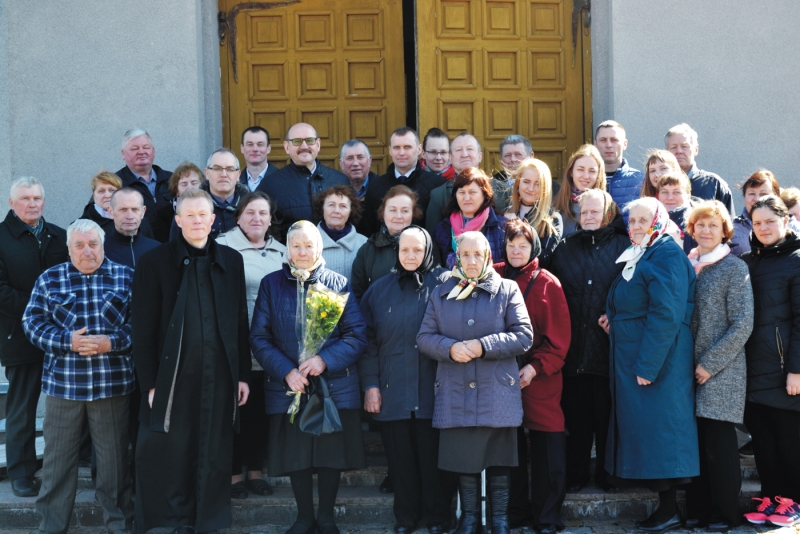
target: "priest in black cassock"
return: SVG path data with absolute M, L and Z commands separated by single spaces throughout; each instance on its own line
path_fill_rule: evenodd
M 230 488 L 233 434 L 239 428 L 238 406 L 245 404 L 249 393 L 248 382 L 251 365 L 243 260 L 239 253 L 208 238 L 214 218 L 212 199 L 205 191 L 185 192 L 177 201 L 176 220 L 181 229 L 181 236 L 144 254 L 137 266 L 132 291 L 133 354 L 138 378 L 142 388 L 140 427 L 136 451 L 136 526 L 139 533 L 158 527 L 172 527 L 174 534 L 202 533 L 231 527 Z

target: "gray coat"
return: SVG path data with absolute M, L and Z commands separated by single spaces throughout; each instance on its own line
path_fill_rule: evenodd
M 351 282 L 352 267 L 358 250 L 367 242 L 367 237 L 357 233 L 354 227 L 346 236 L 337 241 L 332 240 L 323 229 L 319 223 L 317 226 L 322 237 L 323 247 L 322 255 L 325 261 L 327 269 L 343 276 Z
M 417 340 L 421 353 L 439 362 L 436 375 L 433 426 L 437 428 L 470 427 L 519 427 L 522 422 L 522 409 L 519 373 L 516 357 L 525 353 L 532 346 L 533 332 L 528 312 L 516 281 L 502 279 L 495 271 L 488 278 L 478 285 L 469 297 L 463 300 L 447 299 L 449 293 L 460 280 L 452 278 L 432 291 Z M 480 341 L 484 352 L 483 356 L 466 363 L 457 363 L 450 358 L 449 349 L 455 342 L 476 339 Z
M 695 365 L 701 365 L 713 376 L 703 385 L 696 385 L 696 416 L 705 418 L 736 423 L 741 423 L 743 419 L 747 381 L 746 363 L 744 346 L 752 332 L 754 313 L 753 294 L 747 265 L 732 253 L 716 263 L 704 267 L 697 276 L 695 291 L 695 306 L 691 321 L 691 327 L 694 340 L 694 355 Z

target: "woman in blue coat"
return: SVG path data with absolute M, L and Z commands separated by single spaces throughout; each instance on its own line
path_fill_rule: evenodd
M 287 236 L 287 253 L 283 268 L 268 275 L 262 280 L 253 315 L 250 337 L 252 352 L 265 371 L 265 402 L 269 423 L 268 465 L 270 476 L 289 476 L 298 508 L 298 518 L 289 530 L 289 534 L 313 533 L 317 528 L 320 534 L 338 534 L 333 512 L 341 471 L 365 467 L 366 463 L 361 431 L 359 381 L 356 363 L 366 347 L 365 323 L 354 297 L 350 295 L 338 324 L 317 355 L 298 365 L 299 346 L 296 331 L 298 296 L 304 298 L 309 285 L 319 283 L 336 292 L 350 292 L 349 284 L 344 277 L 326 269 L 322 257 L 322 240 L 317 227 L 307 221 L 298 221 L 290 227 Z M 342 423 L 343 431 L 315 437 L 300 430 L 287 413 L 293 397 L 288 392 L 304 392 L 309 383 L 309 377 L 320 376 L 325 377 Z M 318 473 L 319 507 L 315 525 L 312 472 Z
M 661 532 L 678 527 L 682 523 L 676 505 L 676 486 L 699 474 L 698 436 L 694 416 L 694 361 L 690 322 L 694 306 L 695 273 L 684 252 L 669 235 L 672 223 L 664 206 L 654 198 L 647 197 L 631 202 L 627 208 L 629 212 L 628 229 L 632 244 L 616 261 L 626 264 L 610 290 L 607 302 L 607 318 L 599 320 L 610 336 L 610 379 L 612 406 L 605 465 L 613 483 L 646 486 L 659 493 L 660 505 L 654 514 L 639 524 L 640 531 Z

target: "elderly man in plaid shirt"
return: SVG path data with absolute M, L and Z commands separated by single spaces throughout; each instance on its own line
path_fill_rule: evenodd
M 104 522 L 110 534 L 131 531 L 133 513 L 127 457 L 129 395 L 134 387 L 134 371 L 131 353 L 130 294 L 133 271 L 128 267 L 105 259 L 103 248 L 104 232 L 94 221 L 78 219 L 66 230 L 70 261 L 45 270 L 36 282 L 22 320 L 24 330 L 30 342 L 45 352 L 42 391 L 47 395 L 44 428 L 45 445 L 42 489 L 37 501 L 37 510 L 42 517 L 39 532 L 58 534 L 67 532 L 72 514 L 77 482 L 78 457 L 83 419 L 87 417 L 98 461 L 96 496 L 103 508 Z

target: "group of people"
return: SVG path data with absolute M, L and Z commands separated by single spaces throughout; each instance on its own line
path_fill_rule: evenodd
M 435 127 L 421 141 L 413 128 L 400 127 L 390 136 L 391 163 L 383 176 L 373 173 L 368 145 L 352 139 L 340 148 L 340 172 L 319 162 L 320 139 L 311 124 L 294 124 L 282 143 L 291 161 L 282 170 L 269 163 L 270 133 L 255 125 L 241 135 L 245 170 L 229 148 L 213 151 L 203 169 L 186 162 L 171 173 L 154 165 L 155 150 L 148 132 L 134 128 L 123 136 L 123 169 L 91 178 L 92 196 L 81 217 L 64 230 L 44 220 L 44 186 L 34 178 L 19 178 L 11 185 L 9 213 L 0 228 L 0 358 L 9 380 L 7 419 L 8 472 L 15 495 L 37 497 L 41 533 L 63 534 L 69 526 L 76 488 L 79 451 L 86 427 L 94 449 L 97 497 L 109 532 L 171 527 L 176 534 L 214 531 L 231 526 L 231 499 L 273 493 L 264 475 L 289 477 L 299 512 L 289 534 L 337 534 L 334 510 L 341 472 L 366 466 L 361 423 L 368 418 L 379 427 L 388 463 L 397 533 L 411 532 L 424 522 L 430 534 L 449 532 L 454 495 L 462 506 L 456 534 L 472 534 L 481 527 L 481 472 L 485 473 L 491 529 L 498 534 L 525 523 L 549 534 L 565 527 L 559 512 L 566 495 L 593 481 L 603 491 L 634 484 L 659 492 L 659 509 L 638 524 L 644 532 L 663 532 L 685 524 L 721 532 L 741 523 L 738 496 L 741 483 L 736 427 L 744 424 L 751 436 L 763 494 L 748 521 L 788 526 L 800 521 L 800 468 L 795 452 L 800 440 L 800 234 L 793 214 L 799 195 L 762 169 L 742 183 L 744 209 L 735 219 L 731 189 L 718 175 L 697 168 L 698 134 L 684 123 L 667 131 L 664 150 L 652 150 L 641 173 L 625 161 L 626 130 L 613 120 L 599 124 L 593 145 L 583 145 L 570 156 L 560 186 L 523 136 L 510 135 L 500 143 L 501 170 L 491 176 L 481 170 L 482 146 L 466 131 L 452 139 Z M 341 319 L 318 353 L 301 361 L 301 324 L 310 287 L 318 284 L 347 295 Z M 289 413 L 293 399 L 321 382 L 337 409 L 342 430 L 320 435 L 303 432 Z M 39 488 L 35 447 L 35 413 L 40 391 L 46 394 L 44 467 Z M 676 489 L 686 484 L 687 518 L 678 513 Z M 314 473 L 320 494 L 316 510 L 313 501 Z

